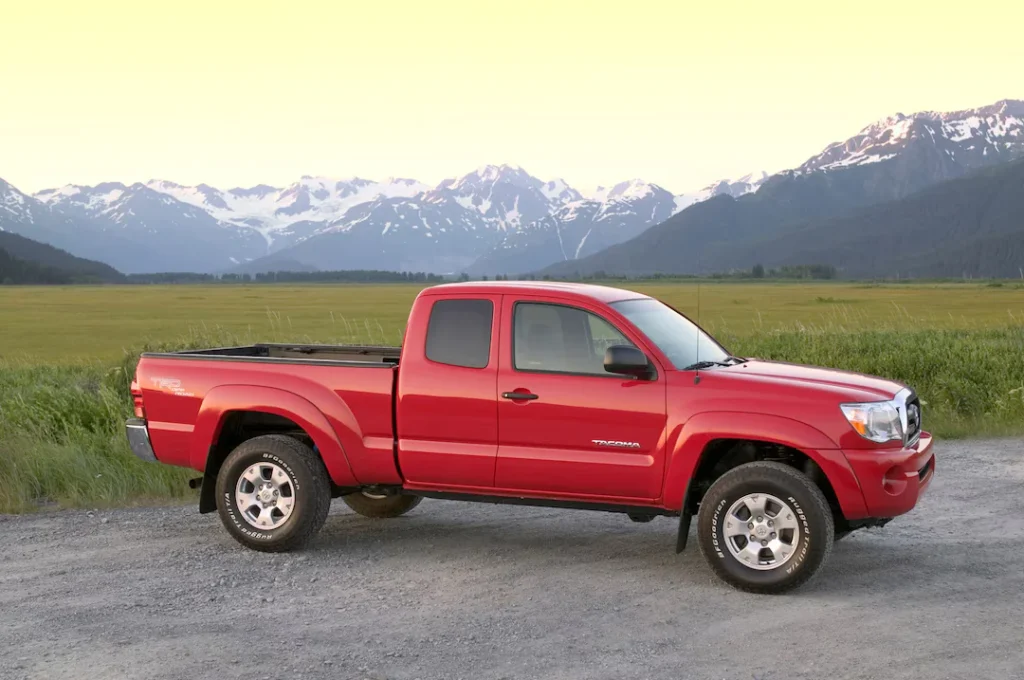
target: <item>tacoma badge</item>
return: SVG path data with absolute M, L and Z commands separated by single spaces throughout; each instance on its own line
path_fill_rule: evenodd
M 640 448 L 640 444 L 636 442 L 617 441 L 611 440 L 593 439 L 592 442 L 598 446 L 623 448 L 638 449 Z

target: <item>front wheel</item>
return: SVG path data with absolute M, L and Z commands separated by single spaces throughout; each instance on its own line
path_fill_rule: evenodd
M 330 508 L 331 496 L 330 479 L 321 459 L 307 446 L 295 439 L 281 435 L 267 435 L 251 439 L 238 446 L 225 460 L 218 473 L 216 486 L 218 511 L 223 524 L 236 540 L 247 547 L 264 552 L 283 552 L 303 547 L 323 526 Z
M 811 579 L 825 562 L 833 544 L 834 528 L 832 513 L 822 492 L 806 475 L 791 467 L 775 462 L 753 462 L 730 470 L 714 483 L 701 501 L 698 519 L 698 535 L 701 552 L 717 576 L 734 587 L 744 591 L 769 594 L 780 593 L 796 588 Z

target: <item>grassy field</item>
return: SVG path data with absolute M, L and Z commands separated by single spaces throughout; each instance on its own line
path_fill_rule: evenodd
M 193 332 L 223 331 L 244 340 L 263 341 L 309 339 L 323 342 L 356 340 L 399 345 L 409 307 L 420 286 L 394 285 L 210 286 L 0 287 L 0 358 L 63 363 L 80 360 L 118 360 L 131 347 L 174 340 Z M 841 283 L 764 283 L 701 283 L 700 322 L 712 332 L 741 337 L 761 335 L 769 331 L 813 328 L 852 331 L 902 329 L 982 329 L 1024 324 L 1024 284 L 1009 282 L 998 287 L 976 284 L 895 285 L 883 286 Z M 642 282 L 628 287 L 659 298 L 695 318 L 697 311 L 697 283 L 658 283 Z
M 127 449 L 121 425 L 130 412 L 127 388 L 141 347 L 173 348 L 267 341 L 345 342 L 399 344 L 409 306 L 419 287 L 399 285 L 221 286 L 43 287 L 39 288 L 0 287 L 0 512 L 17 512 L 52 506 L 93 506 L 160 501 L 187 496 L 187 472 L 136 461 Z M 907 285 L 752 283 L 703 283 L 700 287 L 701 323 L 736 354 L 843 368 L 891 377 L 914 386 L 925 401 L 925 426 L 942 437 L 1024 433 L 1024 287 L 1020 283 Z M 661 298 L 694 317 L 697 310 L 696 283 L 646 283 L 629 287 Z

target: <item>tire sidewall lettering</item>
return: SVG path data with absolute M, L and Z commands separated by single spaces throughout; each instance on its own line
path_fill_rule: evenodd
M 727 503 L 727 499 L 723 499 L 714 510 L 711 521 L 711 532 L 713 548 L 718 558 L 725 559 L 726 555 L 722 549 L 721 542 L 725 541 L 724 533 L 720 535 L 720 516 Z
M 812 541 L 812 535 L 809 521 L 805 512 L 799 502 L 792 495 L 788 495 L 787 500 L 792 506 L 799 519 L 801 526 L 800 549 L 797 555 L 794 556 L 786 566 L 785 573 L 790 574 L 794 573 L 802 564 L 806 560 Z
M 236 506 L 233 491 L 228 491 L 225 495 L 225 507 L 232 522 L 239 532 L 251 538 L 258 540 L 271 540 L 275 536 L 271 533 L 254 530 L 248 522 L 241 518 Z

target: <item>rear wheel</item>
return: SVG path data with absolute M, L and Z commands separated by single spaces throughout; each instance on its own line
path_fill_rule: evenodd
M 730 470 L 715 482 L 701 501 L 698 519 L 698 534 L 701 551 L 717 576 L 738 589 L 759 593 L 781 593 L 800 586 L 813 577 L 824 563 L 832 547 L 834 527 L 832 513 L 822 492 L 806 475 L 791 467 L 775 462 L 753 462 Z
M 268 435 L 251 439 L 238 446 L 226 459 L 217 476 L 217 506 L 223 524 L 237 541 L 252 549 L 268 552 L 283 552 L 302 547 L 317 533 L 324 523 L 330 508 L 331 496 L 330 479 L 322 461 L 309 447 L 290 437 L 279 435 Z
M 342 497 L 343 502 L 360 515 L 371 518 L 394 518 L 405 514 L 413 509 L 422 501 L 422 497 L 416 496 L 396 494 L 379 494 L 366 491 L 349 494 Z

